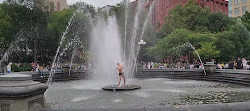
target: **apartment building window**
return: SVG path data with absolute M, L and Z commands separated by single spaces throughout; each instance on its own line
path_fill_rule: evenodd
M 211 0 L 212 5 L 214 2 L 215 1 Z
M 246 14 L 245 13 L 247 10 L 247 6 L 243 6 L 242 9 L 242 14 Z
M 237 5 L 239 5 L 239 0 L 234 0 L 234 4 Z
M 247 3 L 247 0 L 242 0 L 242 3 Z
M 235 8 L 235 14 L 238 15 L 239 15 L 239 8 Z
M 228 7 L 228 4 L 225 4 L 225 7 Z
M 232 17 L 232 11 L 229 11 L 229 16 Z

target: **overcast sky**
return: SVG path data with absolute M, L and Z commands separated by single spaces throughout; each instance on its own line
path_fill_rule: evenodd
M 78 1 L 86 2 L 87 3 L 92 5 L 96 7 L 102 7 L 108 5 L 116 5 L 114 4 L 119 3 L 123 0 L 67 0 L 67 1 L 69 5 L 74 3 Z M 0 0 L 0 4 L 1 3 L 5 0 Z M 135 0 L 131 0 L 129 1 L 133 1 Z

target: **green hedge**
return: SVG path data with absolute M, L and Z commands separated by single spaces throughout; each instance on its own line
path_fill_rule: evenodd
M 11 67 L 12 72 L 20 72 L 20 70 L 21 72 L 20 67 L 16 66 L 18 65 L 12 64 Z
M 31 71 L 33 67 L 32 67 L 30 63 L 25 63 L 21 65 L 20 66 L 20 71 Z
M 32 68 L 31 64 L 27 63 L 23 63 L 25 64 L 21 64 L 18 68 L 18 66 L 14 64 L 11 65 L 13 73 L 14 72 L 27 71 L 31 71 L 33 67 Z

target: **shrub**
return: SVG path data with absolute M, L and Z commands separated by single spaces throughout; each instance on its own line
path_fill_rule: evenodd
M 23 63 L 25 64 L 20 65 L 20 71 L 31 71 L 33 67 L 32 68 L 31 64 L 27 63 Z
M 19 67 L 17 65 L 13 64 L 11 66 L 12 71 L 15 72 L 20 72 L 21 71 Z

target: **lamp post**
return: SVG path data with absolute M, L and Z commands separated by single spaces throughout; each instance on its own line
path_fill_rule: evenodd
M 144 40 L 140 40 L 138 43 L 138 45 L 146 45 L 146 42 Z M 139 66 L 136 66 L 136 73 L 137 71 L 137 67 Z M 139 52 L 140 48 L 139 46 L 139 49 L 137 53 Z

